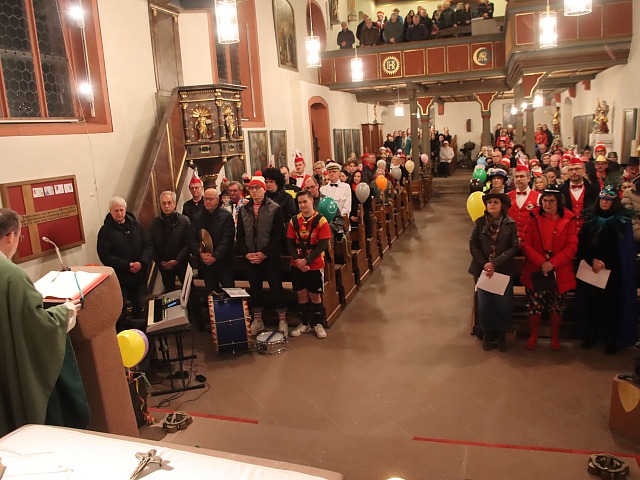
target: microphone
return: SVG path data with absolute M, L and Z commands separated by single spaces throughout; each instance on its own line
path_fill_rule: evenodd
M 44 236 L 40 238 L 45 242 L 49 243 L 54 246 L 58 257 L 62 267 L 60 271 L 71 271 L 70 267 L 66 267 L 64 263 L 59 249 L 57 245 L 47 237 Z

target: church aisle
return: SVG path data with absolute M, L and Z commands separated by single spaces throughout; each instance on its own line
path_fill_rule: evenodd
M 639 454 L 640 449 L 608 430 L 608 417 L 611 380 L 615 374 L 630 371 L 635 352 L 630 349 L 610 358 L 598 350 L 583 352 L 572 341 L 564 340 L 562 352 L 552 352 L 544 340 L 535 351 L 525 350 L 523 339 L 511 340 L 507 352 L 483 352 L 478 341 L 469 335 L 473 280 L 466 272 L 469 264 L 468 242 L 471 226 L 465 207 L 466 195 L 454 188 L 438 192 L 438 179 L 434 180 L 435 198 L 425 209 L 415 211 L 416 223 L 401 237 L 323 341 L 310 334 L 291 339 L 286 352 L 271 357 L 254 354 L 216 356 L 208 333 L 194 333 L 200 373 L 206 376 L 211 387 L 206 393 L 192 390 L 166 407 L 200 414 L 258 421 L 254 424 L 197 418 L 189 429 L 166 437 L 159 426 L 142 429 L 142 437 L 306 464 L 346 473 L 348 479 L 383 479 L 401 472 L 408 479 L 437 478 L 493 478 L 482 461 L 466 461 L 494 449 L 463 445 L 467 442 Z M 500 450 L 513 458 L 543 458 L 526 449 L 515 454 L 513 450 Z M 468 172 L 460 171 L 446 182 L 467 185 Z M 518 478 L 544 478 L 536 468 Z M 414 437 L 436 439 L 429 443 L 414 441 Z M 459 445 L 445 445 L 442 440 L 463 442 Z M 153 397 L 149 405 L 156 405 L 161 397 Z M 187 398 L 196 400 L 180 406 Z

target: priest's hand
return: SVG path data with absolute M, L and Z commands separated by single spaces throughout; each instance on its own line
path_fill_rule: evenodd
M 76 323 L 76 317 L 81 307 L 81 299 L 76 299 L 74 300 L 67 300 L 64 304 L 68 310 L 68 319 L 67 332 L 71 331 L 75 327 Z

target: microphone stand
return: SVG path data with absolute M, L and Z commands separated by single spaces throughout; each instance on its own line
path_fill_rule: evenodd
M 71 268 L 65 266 L 64 262 L 61 255 L 59 248 L 56 243 L 52 241 L 47 237 L 43 236 L 42 239 L 45 242 L 49 243 L 54 246 L 56 253 L 61 264 L 62 269 L 61 267 L 60 271 L 71 271 Z

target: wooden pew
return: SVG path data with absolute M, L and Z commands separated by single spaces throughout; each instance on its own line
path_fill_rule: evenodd
M 353 224 L 349 235 L 351 242 L 351 249 L 354 271 L 356 278 L 356 282 L 359 287 L 363 285 L 368 278 L 371 272 L 369 266 L 367 258 L 367 246 L 365 228 L 363 217 L 363 210 L 362 205 L 359 205 L 358 210 L 358 215 L 359 219 L 357 228 L 353 228 Z
M 348 234 L 344 234 L 341 238 L 336 238 L 334 251 L 336 256 L 334 260 L 336 272 L 336 277 L 337 287 L 341 303 L 345 305 L 349 303 L 354 297 L 357 292 L 356 281 L 356 275 L 354 271 L 350 239 Z M 344 215 L 345 225 L 345 229 L 349 229 L 350 223 L 347 215 Z
M 399 191 L 392 203 L 393 214 L 393 218 L 396 234 L 398 238 L 404 231 L 404 224 L 401 217 L 401 201 L 400 194 Z
M 420 178 L 422 186 L 421 188 L 423 193 L 423 201 L 425 205 L 430 202 L 433 194 L 433 179 L 431 173 L 421 173 Z
M 375 199 L 373 199 L 372 204 L 374 209 L 375 219 L 373 225 L 378 227 L 375 230 L 379 248 L 380 256 L 383 257 L 387 254 L 390 247 L 389 244 L 389 237 L 387 227 L 386 215 L 384 211 L 384 205 L 376 205 Z
M 384 193 L 382 193 L 382 202 L 380 208 L 382 212 L 381 217 L 386 225 L 386 229 L 388 242 L 389 246 L 391 247 L 397 238 L 397 235 L 395 227 L 394 218 L 393 199 L 390 199 L 388 204 L 384 205 Z
M 335 265 L 333 262 L 325 261 L 325 268 L 324 289 L 323 298 L 323 304 L 325 311 L 325 326 L 330 328 L 336 321 L 342 311 L 337 287 Z M 335 258 L 335 254 L 330 242 L 329 244 L 329 251 L 333 261 Z
M 367 256 L 370 270 L 372 271 L 379 266 L 382 259 L 382 251 L 379 239 L 377 217 L 374 211 L 371 209 L 365 212 L 362 205 L 359 206 L 359 213 L 363 219 L 365 215 L 369 215 L 372 227 L 372 238 L 366 240 L 366 244 Z
M 407 197 L 407 191 L 406 187 L 402 187 L 397 198 L 398 198 L 398 206 L 400 217 L 400 221 L 402 226 L 402 230 L 406 229 L 410 223 L 409 216 Z
M 414 203 L 415 208 L 419 210 L 423 208 L 426 203 L 425 198 L 425 194 L 424 189 L 425 185 L 420 175 L 420 177 L 415 181 L 411 182 L 411 196 Z
M 413 182 L 412 182 L 405 188 L 405 192 L 406 196 L 405 198 L 407 207 L 408 217 L 409 224 L 410 223 L 414 222 L 414 206 L 412 198 L 411 190 Z

